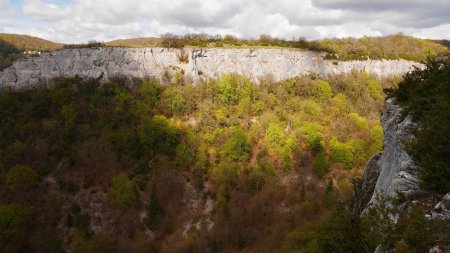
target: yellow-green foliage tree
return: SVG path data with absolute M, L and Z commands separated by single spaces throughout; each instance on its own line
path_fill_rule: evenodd
M 230 135 L 227 141 L 223 144 L 222 156 L 226 159 L 230 159 L 234 161 L 245 161 L 249 159 L 251 154 L 251 146 L 249 142 L 248 138 L 245 132 L 241 127 L 235 126 L 230 129 Z
M 304 140 L 310 149 L 315 153 L 319 152 L 323 149 L 324 143 L 322 131 L 323 131 L 323 127 L 320 124 L 311 122 L 305 122 L 300 128 L 301 133 Z
M 235 104 L 239 102 L 241 98 L 247 97 L 251 97 L 252 93 L 252 86 L 248 78 L 242 76 L 234 75 L 223 75 L 217 84 L 219 94 L 218 95 L 222 103 L 229 104 Z

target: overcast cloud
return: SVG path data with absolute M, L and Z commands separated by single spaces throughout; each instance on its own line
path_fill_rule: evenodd
M 352 37 L 386 35 L 400 32 L 419 37 L 437 39 L 450 39 L 450 0 L 278 0 L 108 0 L 0 0 L 0 32 L 29 34 L 60 42 L 72 43 L 93 40 L 105 41 L 121 38 L 157 36 L 167 32 L 179 34 L 204 32 L 208 34 L 232 34 L 240 37 L 254 38 L 264 34 L 285 38 L 302 37 L 313 39 L 328 37 Z

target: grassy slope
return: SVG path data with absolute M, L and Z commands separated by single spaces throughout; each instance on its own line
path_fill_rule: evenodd
M 20 50 L 33 50 L 37 51 L 39 50 L 43 51 L 54 50 L 62 48 L 62 44 L 31 36 L 27 35 L 12 34 L 8 34 L 0 33 L 0 39 L 13 46 Z

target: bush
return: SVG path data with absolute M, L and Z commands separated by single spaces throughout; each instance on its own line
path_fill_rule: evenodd
M 5 182 L 8 187 L 12 190 L 27 189 L 29 189 L 37 185 L 38 181 L 38 176 L 36 172 L 30 167 L 25 165 L 17 165 L 13 167 L 6 173 L 5 178 Z
M 133 181 L 129 178 L 128 174 L 124 173 L 120 173 L 112 178 L 112 184 L 109 190 L 110 198 L 112 203 L 124 207 L 131 207 L 137 200 L 137 194 L 135 190 Z

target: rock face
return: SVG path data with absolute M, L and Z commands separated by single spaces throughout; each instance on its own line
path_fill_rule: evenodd
M 423 191 L 419 187 L 420 182 L 418 178 L 418 170 L 416 164 L 404 149 L 403 141 L 412 138 L 411 130 L 417 127 L 409 115 L 400 122 L 402 110 L 399 105 L 395 104 L 395 100 L 391 98 L 386 101 L 386 110 L 381 118 L 384 134 L 384 149 L 377 162 L 379 171 L 379 175 L 374 188 L 374 193 L 369 203 L 376 203 L 375 195 L 378 193 L 387 196 L 395 197 L 399 192 L 407 196 Z
M 31 88 L 39 82 L 62 76 L 68 77 L 97 78 L 103 81 L 115 76 L 138 77 L 155 77 L 160 78 L 176 72 L 183 73 L 185 77 L 195 82 L 208 78 L 218 78 L 221 74 L 232 73 L 244 75 L 257 82 L 262 78 L 269 78 L 275 81 L 286 79 L 302 74 L 311 72 L 321 75 L 325 75 L 344 73 L 353 70 L 365 70 L 380 77 L 387 77 L 395 75 L 402 75 L 411 70 L 414 66 L 423 67 L 419 63 L 403 60 L 383 60 L 349 61 L 343 62 L 324 60 L 325 53 L 288 49 L 228 49 L 218 48 L 196 49 L 187 48 L 181 49 L 153 48 L 97 48 L 89 49 L 70 49 L 46 53 L 35 58 L 16 60 L 12 66 L 0 72 L 0 88 L 9 87 L 16 89 Z

